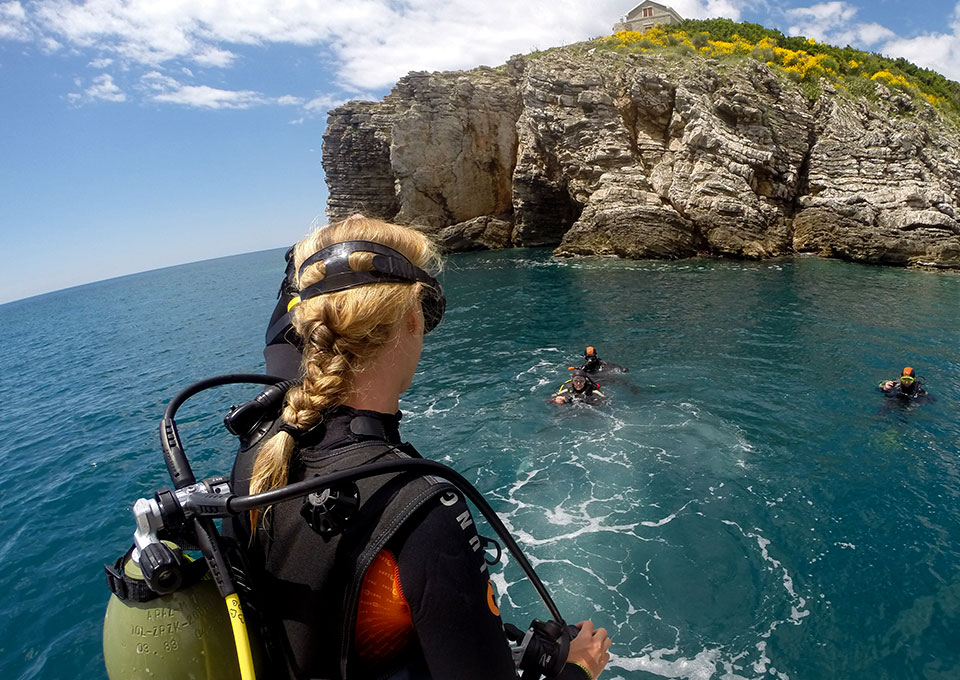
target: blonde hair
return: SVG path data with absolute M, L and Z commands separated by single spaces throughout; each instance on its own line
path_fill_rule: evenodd
M 363 370 L 393 336 L 397 327 L 420 302 L 423 283 L 374 283 L 316 296 L 302 301 L 293 308 L 292 325 L 304 342 L 301 369 L 303 383 L 287 391 L 281 420 L 302 432 L 317 424 L 326 410 L 343 403 L 349 393 L 355 374 Z M 294 246 L 294 260 L 298 273 L 302 262 L 321 249 L 340 242 L 353 240 L 372 241 L 396 250 L 421 269 L 438 269 L 440 264 L 437 251 L 425 235 L 412 229 L 357 215 L 343 221 L 320 228 Z M 263 444 L 257 454 L 250 482 L 250 493 L 257 493 L 286 485 L 295 440 L 288 432 L 280 431 Z M 294 283 L 300 291 L 324 278 L 324 262 L 320 261 L 307 267 Z M 360 251 L 349 254 L 349 267 L 355 271 L 372 271 L 373 253 Z

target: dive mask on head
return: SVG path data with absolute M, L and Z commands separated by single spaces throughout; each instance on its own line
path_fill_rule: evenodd
M 345 241 L 323 248 L 306 259 L 300 266 L 298 273 L 301 277 L 306 268 L 318 262 L 324 262 L 325 274 L 323 279 L 301 290 L 299 296 L 302 301 L 327 293 L 336 292 L 363 285 L 386 282 L 403 283 L 424 283 L 421 303 L 424 319 L 424 333 L 430 333 L 443 319 L 446 303 L 440 283 L 425 271 L 415 266 L 402 254 L 386 246 L 371 241 Z M 372 260 L 373 271 L 356 271 L 350 268 L 348 258 L 353 252 L 371 252 L 375 254 Z

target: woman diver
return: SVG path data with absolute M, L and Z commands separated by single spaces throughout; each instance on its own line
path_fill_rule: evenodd
M 465 501 L 455 488 L 434 478 L 401 473 L 347 483 L 301 500 L 281 502 L 234 523 L 233 530 L 247 550 L 265 621 L 276 631 L 286 659 L 285 677 L 515 679 L 517 674 L 495 599 L 482 546 Z M 302 348 L 301 382 L 287 391 L 282 413 L 259 449 L 239 454 L 232 478 L 235 493 L 259 493 L 322 474 L 345 470 L 376 461 L 420 455 L 400 440 L 398 398 L 411 384 L 422 350 L 423 336 L 441 321 L 445 303 L 439 283 L 425 271 L 440 265 L 438 255 L 424 234 L 358 215 L 319 229 L 293 247 L 290 322 Z M 558 677 L 570 680 L 597 677 L 609 661 L 610 640 L 604 629 L 583 621 Z

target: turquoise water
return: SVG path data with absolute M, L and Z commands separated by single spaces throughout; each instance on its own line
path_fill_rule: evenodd
M 750 263 L 699 259 L 674 263 L 551 259 L 546 251 L 454 255 L 444 275 L 449 303 L 447 319 L 427 340 L 418 377 L 402 402 L 405 435 L 429 457 L 449 462 L 478 485 L 513 529 L 568 620 L 590 617 L 611 631 L 613 659 L 603 678 L 960 678 L 960 347 L 960 277 L 807 259 Z M 283 264 L 280 250 L 143 273 L 0 306 L 0 500 L 1 678 L 103 678 L 100 630 L 107 595 L 101 567 L 128 547 L 133 529 L 130 509 L 134 500 L 168 484 L 156 429 L 166 401 L 191 381 L 217 373 L 262 370 L 261 342 Z M 184 406 L 177 420 L 197 476 L 228 471 L 233 451 L 219 421 L 229 405 L 251 397 L 243 387 L 208 392 Z M 603 407 L 545 405 L 587 343 L 632 371 L 602 386 L 613 399 Z M 546 613 L 513 562 L 496 574 L 504 617 L 522 626 Z M 915 366 L 937 401 L 906 406 L 889 403 L 873 387 L 906 364 Z

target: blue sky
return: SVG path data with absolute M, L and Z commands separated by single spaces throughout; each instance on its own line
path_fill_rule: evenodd
M 326 191 L 321 164 L 321 145 L 327 110 L 349 99 L 377 99 L 410 70 L 444 70 L 502 64 L 510 55 L 601 36 L 640 0 L 445 0 L 0 0 L 0 303 L 87 282 L 180 263 L 289 245 L 324 217 Z M 758 0 L 677 0 L 668 4 L 687 18 L 721 17 L 756 22 L 781 31 L 909 59 L 960 81 L 960 0 L 785 2 Z

